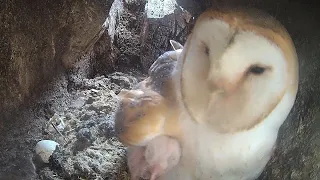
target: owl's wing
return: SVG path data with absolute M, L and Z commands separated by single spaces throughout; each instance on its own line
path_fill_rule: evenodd
M 175 58 L 174 60 L 171 55 L 173 53 L 177 53 L 174 51 L 168 51 L 163 54 L 153 63 L 149 69 L 148 73 L 150 77 L 154 80 L 159 80 L 166 79 L 172 76 L 171 75 L 171 74 L 174 69 L 177 62 Z

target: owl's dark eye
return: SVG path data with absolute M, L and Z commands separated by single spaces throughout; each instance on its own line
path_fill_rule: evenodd
M 206 45 L 205 47 L 205 52 L 208 57 L 209 54 L 209 49 Z
M 249 70 L 249 72 L 256 75 L 260 75 L 264 73 L 266 69 L 266 68 L 259 66 L 252 66 Z

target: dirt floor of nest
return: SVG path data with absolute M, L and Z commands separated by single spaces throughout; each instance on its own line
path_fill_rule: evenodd
M 118 99 L 117 95 L 122 88 L 129 89 L 140 80 L 138 76 L 130 72 L 126 74 L 120 72 L 116 72 L 105 76 L 101 76 L 90 79 L 84 78 L 80 78 L 74 75 L 60 79 L 57 86 L 60 87 L 60 92 L 56 87 L 54 92 L 46 94 L 47 99 L 40 100 L 35 108 L 30 108 L 16 117 L 22 121 L 26 121 L 26 126 L 18 130 L 19 124 L 11 124 L 13 131 L 10 131 L 10 127 L 7 127 L 8 131 L 4 137 L 14 139 L 16 143 L 2 142 L 3 149 L 12 149 L 14 153 L 9 154 L 9 157 L 1 157 L 5 160 L 0 163 L 0 180 L 9 179 L 13 180 L 24 179 L 57 180 L 67 179 L 74 180 L 82 179 L 99 180 L 105 179 L 116 180 L 122 180 L 129 179 L 126 163 L 126 148 L 116 139 L 114 131 L 114 114 L 118 104 Z M 49 139 L 58 142 L 61 146 L 53 153 L 49 164 L 41 164 L 34 156 L 34 147 L 37 142 L 43 139 Z M 21 167 L 13 167 L 14 165 L 21 163 Z M 31 121 L 38 122 L 33 124 Z M 29 110 L 33 109 L 33 113 Z M 29 132 L 30 136 L 26 136 Z M 20 136 L 22 138 L 14 138 Z M 16 159 L 12 161 L 9 159 Z

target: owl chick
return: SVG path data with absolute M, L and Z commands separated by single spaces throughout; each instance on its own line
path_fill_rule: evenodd
M 122 89 L 118 95 L 120 98 L 120 104 L 115 115 L 115 129 L 120 141 L 127 145 L 144 145 L 151 139 L 161 134 L 171 135 L 171 131 L 173 125 L 178 121 L 169 119 L 177 119 L 177 108 L 172 108 L 177 106 L 175 99 L 175 92 L 173 84 L 173 71 L 176 65 L 177 59 L 182 50 L 182 45 L 175 41 L 171 40 L 170 42 L 175 51 L 167 51 L 162 55 L 153 63 L 148 72 L 149 77 L 139 83 L 131 90 Z
M 120 104 L 115 116 L 115 129 L 118 137 L 121 142 L 128 146 L 128 164 L 132 180 L 143 178 L 154 180 L 158 177 L 166 172 L 176 165 L 180 159 L 181 151 L 178 141 L 168 136 L 177 136 L 179 133 L 177 125 L 178 112 L 173 81 L 173 71 L 176 65 L 177 59 L 182 50 L 182 45 L 175 41 L 171 40 L 170 42 L 174 50 L 166 52 L 155 61 L 150 68 L 148 73 L 149 77 L 138 84 L 131 90 L 122 90 L 119 94 L 120 100 Z
M 279 130 L 294 105 L 298 88 L 298 61 L 296 51 L 290 36 L 286 30 L 279 22 L 269 15 L 255 9 L 245 9 L 236 8 L 232 9 L 210 9 L 199 16 L 192 32 L 185 44 L 176 66 L 175 82 L 176 86 L 176 96 L 181 110 L 178 126 L 182 135 L 178 138 L 182 150 L 179 164 L 157 179 L 162 180 L 193 180 L 197 179 L 228 180 L 252 180 L 257 178 L 261 173 L 270 159 L 274 150 Z

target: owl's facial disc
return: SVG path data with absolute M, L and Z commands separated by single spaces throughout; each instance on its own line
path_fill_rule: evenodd
M 185 108 L 192 118 L 197 122 L 211 125 L 218 131 L 225 132 L 236 131 L 249 128 L 260 122 L 276 107 L 284 95 L 287 85 L 286 81 L 288 78 L 288 65 L 282 50 L 273 42 L 256 32 L 234 27 L 227 23 L 219 19 L 203 18 L 196 25 L 192 34 L 188 40 L 184 48 L 180 59 L 182 63 L 180 82 L 182 100 Z

